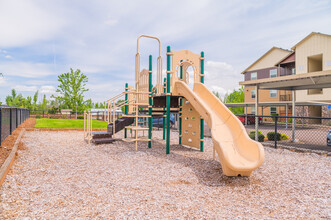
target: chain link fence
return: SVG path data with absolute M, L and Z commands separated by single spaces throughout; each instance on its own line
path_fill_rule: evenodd
M 14 107 L 6 107 L 0 106 L 0 147 L 3 140 L 5 140 L 7 136 L 11 135 L 14 130 L 27 119 L 29 118 L 30 114 L 29 110 L 27 109 L 20 108 Z
M 255 139 L 256 124 L 255 126 L 256 117 L 258 120 L 258 140 L 262 142 L 263 140 L 263 144 L 270 145 L 276 148 L 281 147 L 297 148 L 331 152 L 331 118 L 323 117 L 299 117 L 270 115 L 268 116 L 262 115 L 258 116 L 254 115 L 236 115 L 245 126 L 248 133 L 252 139 Z M 264 138 L 261 138 L 263 134 Z

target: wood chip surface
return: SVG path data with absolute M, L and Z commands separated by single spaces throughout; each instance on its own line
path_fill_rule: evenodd
M 84 142 L 82 132 L 73 131 L 69 132 L 41 131 L 26 132 L 23 139 L 26 149 L 18 152 L 18 157 L 0 191 L 0 219 L 26 218 L 49 219 L 83 219 L 87 218 L 106 219 L 116 218 L 143 219 L 187 219 L 256 218 L 260 219 L 311 218 L 331 218 L 331 158 L 314 154 L 291 152 L 287 150 L 265 148 L 266 157 L 264 164 L 249 177 L 227 177 L 222 174 L 220 162 L 212 160 L 212 141 L 209 137 L 205 141 L 205 153 L 178 145 L 178 133 L 171 132 L 172 145 L 170 155 L 166 155 L 165 143 L 162 139 L 162 131 L 153 131 L 153 142 L 151 150 L 147 148 L 147 142 L 139 143 L 138 152 L 135 151 L 134 143 L 116 142 L 112 144 L 95 145 Z

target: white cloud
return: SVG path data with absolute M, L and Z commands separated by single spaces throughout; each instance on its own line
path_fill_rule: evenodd
M 38 90 L 36 86 L 28 86 L 22 85 L 18 85 L 14 87 L 14 89 L 20 92 L 34 92 Z
M 104 21 L 104 24 L 111 26 L 116 25 L 118 22 L 118 20 L 114 19 L 111 19 Z
M 56 92 L 56 88 L 53 86 L 41 86 L 40 91 L 40 93 L 49 94 L 54 94 Z
M 50 10 L 51 3 L 47 8 L 43 3 L 39 4 L 38 5 L 37 1 L 27 0 L 22 1 L 18 0 L 12 0 L 8 1 L 1 1 L 0 14 L 0 25 L 1 29 L 0 40 L 0 46 L 5 47 L 9 47 L 14 46 L 14 47 L 27 45 L 41 40 L 45 40 L 54 37 L 65 24 L 66 23 L 62 18 L 61 14 L 58 13 L 58 11 Z M 44 9 L 48 8 L 48 10 Z
M 1 71 L 2 69 L 4 75 L 7 76 L 17 76 L 29 78 L 33 78 L 47 76 L 56 74 L 51 70 L 53 69 L 53 65 L 44 63 L 40 63 L 20 62 L 7 62 L 1 64 Z
M 0 76 L 0 85 L 6 84 L 6 81 L 4 77 Z
M 8 55 L 5 55 L 5 58 L 8 59 L 12 59 L 12 56 Z
M 68 72 L 70 67 L 80 69 L 89 76 L 89 89 L 88 96 L 94 99 L 105 99 L 122 91 L 125 82 L 134 83 L 134 57 L 136 50 L 136 38 L 141 34 L 147 34 L 159 37 L 162 43 L 163 69 L 166 67 L 166 46 L 170 45 L 173 50 L 188 49 L 197 53 L 205 50 L 205 82 L 208 87 L 223 94 L 234 89 L 244 77 L 239 73 L 274 45 L 286 48 L 290 47 L 312 31 L 317 31 L 330 34 L 331 4 L 327 1 L 316 2 L 308 0 L 302 0 L 299 5 L 295 0 L 284 0 L 281 4 L 270 1 L 193 1 L 185 0 L 153 1 L 149 0 L 133 1 L 92 1 L 72 1 L 60 0 L 56 1 L 10 0 L 0 2 L 0 55 L 0 71 L 7 77 L 6 88 L 13 87 L 13 83 L 31 86 L 57 86 L 55 76 L 64 72 Z M 148 55 L 152 54 L 156 59 L 157 51 L 157 42 L 149 39 L 141 39 L 141 69 L 148 67 Z M 5 59 L 5 54 L 14 57 L 14 59 Z M 23 76 L 26 83 L 21 81 Z M 153 66 L 155 72 L 156 62 Z M 291 7 L 291 13 L 287 12 Z M 155 78 L 153 74 L 153 83 Z
M 219 93 L 222 99 L 223 99 L 225 95 L 230 93 L 234 91 L 233 90 L 229 90 L 228 88 L 228 90 L 223 88 L 223 87 L 215 85 L 212 85 L 211 88 L 212 91 L 217 92 Z

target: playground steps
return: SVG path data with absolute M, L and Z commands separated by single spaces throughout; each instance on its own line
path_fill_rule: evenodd
M 125 127 L 130 125 L 133 124 L 134 120 L 134 118 L 132 117 L 125 116 L 121 118 L 120 118 L 115 121 L 115 133 L 116 133 L 124 129 Z M 107 132 L 111 134 L 112 136 L 113 132 L 113 123 L 110 123 L 107 127 Z
M 111 143 L 120 139 L 113 138 L 113 123 L 112 123 L 107 126 L 107 131 L 97 132 L 93 132 L 92 135 L 92 143 L 97 144 L 102 144 Z M 121 118 L 116 120 L 115 123 L 115 133 L 119 132 L 120 131 L 126 127 L 130 125 L 134 122 L 134 118 L 128 117 L 123 117 Z
M 92 143 L 97 144 L 111 143 L 117 140 L 113 138 L 112 139 L 112 134 L 108 132 L 93 132 L 92 135 Z

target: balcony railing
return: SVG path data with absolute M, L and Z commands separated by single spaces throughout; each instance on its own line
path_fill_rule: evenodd
M 280 95 L 280 101 L 292 101 L 292 95 L 290 94 L 286 94 L 288 95 Z

